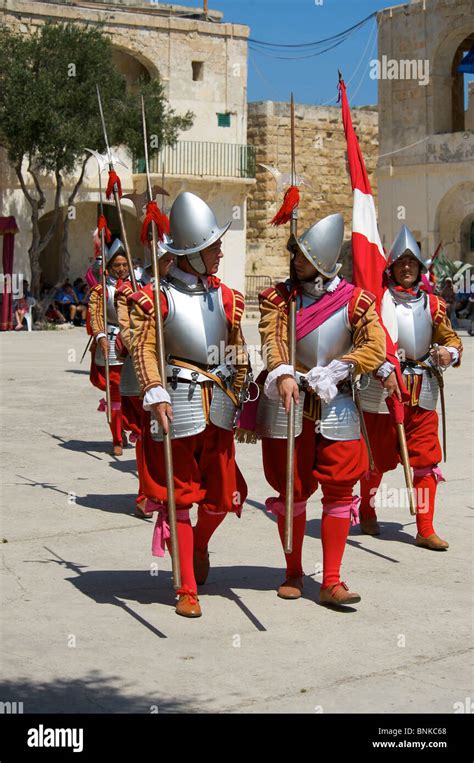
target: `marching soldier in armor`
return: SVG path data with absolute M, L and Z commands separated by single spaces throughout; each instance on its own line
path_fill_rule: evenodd
M 444 480 L 438 465 L 442 456 L 438 435 L 437 401 L 441 392 L 444 417 L 443 371 L 449 366 L 459 367 L 462 350 L 461 340 L 452 328 L 446 313 L 446 305 L 440 297 L 422 290 L 421 275 L 427 272 L 430 262 L 424 260 L 413 234 L 404 224 L 389 252 L 387 263 L 388 287 L 394 304 L 398 334 L 398 349 L 404 381 L 410 395 L 405 407 L 405 428 L 410 464 L 413 468 L 413 482 L 417 503 L 417 528 L 416 545 L 433 550 L 445 550 L 450 545 L 436 534 L 433 523 L 437 483 Z M 380 532 L 374 507 L 376 494 L 384 473 L 395 468 L 400 463 L 396 433 L 384 401 L 396 382 L 393 365 L 386 361 L 376 373 L 384 386 L 373 375 L 361 380 L 361 399 L 375 460 L 375 469 L 361 481 L 362 504 L 360 508 L 362 532 L 377 536 Z
M 145 511 L 146 497 L 143 490 L 142 478 L 143 466 L 142 432 L 144 415 L 145 414 L 140 396 L 140 387 L 134 369 L 131 353 L 131 340 L 130 313 L 133 303 L 131 298 L 134 292 L 129 281 L 125 281 L 122 285 L 117 288 L 115 295 L 115 305 L 121 340 L 124 348 L 124 360 L 120 380 L 120 391 L 123 411 L 127 424 L 127 430 L 131 432 L 129 439 L 134 439 L 139 484 L 135 512 L 138 517 L 147 517 Z M 161 278 L 165 278 L 175 257 L 159 246 L 159 256 L 158 265 Z M 151 281 L 151 264 L 143 268 L 135 270 L 137 283 L 141 288 Z M 147 424 L 149 417 L 147 413 Z
M 354 286 L 337 276 L 342 264 L 337 263 L 343 240 L 344 224 L 341 214 L 333 214 L 314 224 L 299 237 L 290 236 L 288 248 L 293 255 L 290 280 L 260 294 L 261 317 L 259 326 L 268 373 L 258 407 L 256 432 L 262 439 L 264 472 L 268 482 L 278 493 L 278 497 L 266 499 L 267 509 L 277 516 L 280 538 L 284 547 L 287 431 L 286 418 L 292 396 L 296 406 L 293 549 L 286 557 L 286 579 L 278 589 L 278 595 L 287 600 L 301 597 L 303 585 L 302 548 L 305 529 L 307 502 L 320 483 L 323 492 L 321 534 L 323 553 L 323 577 L 320 596 L 321 603 L 337 606 L 357 603 L 361 598 L 340 581 L 340 568 L 350 525 L 357 522 L 358 498 L 353 496 L 353 488 L 368 468 L 367 448 L 361 437 L 360 422 L 351 387 L 351 377 L 378 368 L 385 356 L 385 336 L 376 314 L 373 295 Z M 289 295 L 297 294 L 296 347 L 296 368 L 289 366 L 287 331 Z
M 116 343 L 119 332 L 118 321 L 114 303 L 114 298 L 116 290 L 129 276 L 127 260 L 124 254 L 123 243 L 117 238 L 109 248 L 106 261 L 107 269 L 107 306 L 108 338 L 104 332 L 104 321 L 102 309 L 102 284 L 98 283 L 91 289 L 88 307 L 88 321 L 92 335 L 90 380 L 93 385 L 102 391 L 106 389 L 105 368 L 105 359 L 108 354 L 110 373 L 110 386 L 112 406 L 112 412 L 110 428 L 113 440 L 113 455 L 118 456 L 122 455 L 124 423 L 122 411 L 120 389 L 120 378 L 123 362 L 116 349 Z M 98 410 L 104 410 L 103 400 Z
M 198 196 L 185 191 L 176 198 L 170 211 L 170 242 L 163 247 L 177 258 L 162 288 L 161 299 L 168 378 L 164 381 L 159 375 L 153 298 L 150 285 L 133 296 L 134 304 L 131 315 L 133 361 L 142 392 L 144 409 L 151 412 L 151 425 L 143 430 L 143 488 L 148 500 L 145 510 L 158 512 L 153 541 L 153 554 L 163 557 L 167 534 L 167 499 L 163 432 L 171 431 L 178 541 L 182 583 L 176 613 L 187 617 L 201 616 L 196 586 L 205 583 L 209 568 L 208 542 L 228 512 L 240 513 L 247 494 L 246 484 L 236 463 L 233 431 L 240 404 L 240 396 L 246 377 L 248 361 L 240 324 L 244 306 L 242 294 L 224 285 L 216 276 L 222 254 L 221 239 L 230 226 L 219 227 L 213 212 Z M 193 504 L 198 504 L 197 524 L 193 529 L 188 514 Z

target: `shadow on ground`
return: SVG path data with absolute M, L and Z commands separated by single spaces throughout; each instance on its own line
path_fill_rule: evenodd
M 23 710 L 24 714 L 37 713 L 138 713 L 148 714 L 152 712 L 167 713 L 192 713 L 192 704 L 188 700 L 160 696 L 158 689 L 153 695 L 143 696 L 127 693 L 129 686 L 120 675 L 107 676 L 99 671 L 94 670 L 80 678 L 63 678 L 47 683 L 37 683 L 26 677 L 21 677 L 15 680 L 4 681 L 0 684 L 1 700 L 5 702 L 23 702 Z
M 372 548 L 368 548 L 366 544 L 370 537 L 362 534 L 359 526 L 351 527 L 348 539 L 347 544 L 352 546 L 365 552 L 388 560 L 397 564 L 399 560 L 382 553 L 383 547 L 383 541 L 392 541 L 414 545 L 414 535 L 404 531 L 404 527 L 416 527 L 415 521 L 413 520 L 403 524 L 396 522 L 384 522 L 379 519 L 379 523 L 381 531 L 380 536 L 369 536 L 381 544 L 378 550 Z M 310 519 L 306 522 L 305 536 L 321 539 L 321 518 Z M 260 510 L 272 523 L 276 523 L 276 517 L 271 513 L 267 512 L 265 505 L 248 497 L 245 502 L 249 505 L 249 510 L 256 509 Z M 319 511 L 318 507 L 310 504 L 308 510 L 310 514 L 315 511 Z
M 145 617 L 134 610 L 133 604 L 154 606 L 149 614 L 155 623 L 160 614 L 159 605 L 170 608 L 175 607 L 175 594 L 173 590 L 171 573 L 167 571 L 159 571 L 159 580 L 147 571 L 127 570 L 94 570 L 86 572 L 82 571 L 76 577 L 66 578 L 79 591 L 90 598 L 97 604 L 105 604 L 117 606 L 160 639 L 168 636 Z M 276 596 L 276 590 L 283 581 L 284 573 L 280 568 L 248 566 L 231 567 L 221 566 L 212 568 L 206 584 L 198 588 L 200 597 L 216 596 L 225 599 L 235 604 L 245 618 L 260 632 L 268 631 L 261 619 L 258 611 L 252 611 L 245 600 L 244 591 L 264 591 Z M 313 601 L 315 605 L 319 600 L 320 584 L 310 576 L 305 576 L 303 598 Z M 338 614 L 347 614 L 357 611 L 350 607 L 334 611 Z

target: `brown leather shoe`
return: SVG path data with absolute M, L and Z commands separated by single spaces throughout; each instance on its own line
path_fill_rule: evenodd
M 147 501 L 147 499 L 145 498 L 135 504 L 135 516 L 141 518 L 146 518 L 150 517 L 150 514 L 145 512 L 145 508 Z
M 287 599 L 298 599 L 302 596 L 303 584 L 303 579 L 302 575 L 297 577 L 289 577 L 280 585 L 278 589 L 277 594 L 280 598 Z
M 194 576 L 198 585 L 203 585 L 207 579 L 210 567 L 209 554 L 207 549 L 203 550 L 195 548 L 194 551 L 193 558 Z
M 196 594 L 188 593 L 180 594 L 176 609 L 176 613 L 184 617 L 195 618 L 200 617 L 202 613 L 199 603 L 199 600 Z
M 435 533 L 432 534 L 426 537 L 424 537 L 417 533 L 415 542 L 417 546 L 423 547 L 432 550 L 440 551 L 445 550 L 449 547 L 449 543 L 441 538 Z
M 380 528 L 376 518 L 372 518 L 367 519 L 363 520 L 360 520 L 360 528 L 362 533 L 368 535 L 375 536 L 380 535 Z
M 350 592 L 348 586 L 343 582 L 339 583 L 320 590 L 320 603 L 335 606 L 340 606 L 351 605 L 360 602 L 361 598 L 359 594 L 352 592 Z
M 123 454 L 123 449 L 121 445 L 113 445 L 112 455 L 115 456 L 122 456 Z

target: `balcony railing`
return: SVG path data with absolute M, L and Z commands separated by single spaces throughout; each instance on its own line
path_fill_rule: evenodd
M 180 175 L 227 177 L 236 178 L 255 178 L 256 170 L 256 150 L 254 146 L 228 143 L 188 141 L 178 141 L 174 147 L 166 146 L 157 154 L 150 159 L 150 171 L 154 174 L 161 175 L 163 168 L 166 176 L 182 176 Z M 137 175 L 145 172 L 145 162 L 142 157 L 134 160 L 134 170 Z

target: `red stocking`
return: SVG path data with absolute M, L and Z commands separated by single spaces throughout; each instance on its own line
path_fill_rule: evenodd
M 193 530 L 190 520 L 181 520 L 177 519 L 177 524 L 178 544 L 180 560 L 181 582 L 181 587 L 178 591 L 179 594 L 184 593 L 196 593 L 197 587 L 194 575 L 193 562 Z M 168 550 L 171 555 L 171 543 L 169 539 L 166 542 Z
M 113 408 L 111 418 L 110 428 L 112 435 L 113 441 L 113 445 L 123 446 L 122 431 L 122 415 L 121 408 L 117 409 Z
M 350 517 L 344 518 L 332 516 L 323 512 L 321 526 L 321 536 L 323 551 L 323 575 L 322 588 L 326 588 L 340 582 L 340 569 L 346 542 L 350 527 Z
M 209 541 L 214 532 L 224 519 L 227 513 L 219 513 L 206 511 L 202 507 L 198 507 L 198 518 L 196 526 L 194 528 L 194 542 L 195 548 L 203 551 L 207 549 Z
M 364 475 L 360 481 L 361 497 L 361 503 L 359 509 L 361 520 L 376 519 L 375 502 L 376 494 L 384 474 L 376 472 L 371 474 L 367 479 Z
M 306 511 L 294 516 L 293 523 L 293 551 L 289 554 L 285 554 L 286 562 L 286 578 L 304 576 L 302 565 L 302 550 L 306 521 Z M 285 515 L 278 513 L 277 517 L 279 534 L 283 548 L 285 540 Z
M 434 510 L 437 485 L 437 481 L 434 475 L 430 473 L 421 477 L 414 476 L 413 484 L 415 489 L 417 506 L 416 520 L 418 533 L 423 537 L 427 537 L 435 532 L 433 525 Z
M 143 448 L 141 436 L 138 436 L 138 438 L 136 441 L 135 451 L 137 467 L 137 471 L 139 483 L 138 490 L 137 503 L 145 498 L 143 486 L 142 482 L 143 460 Z

